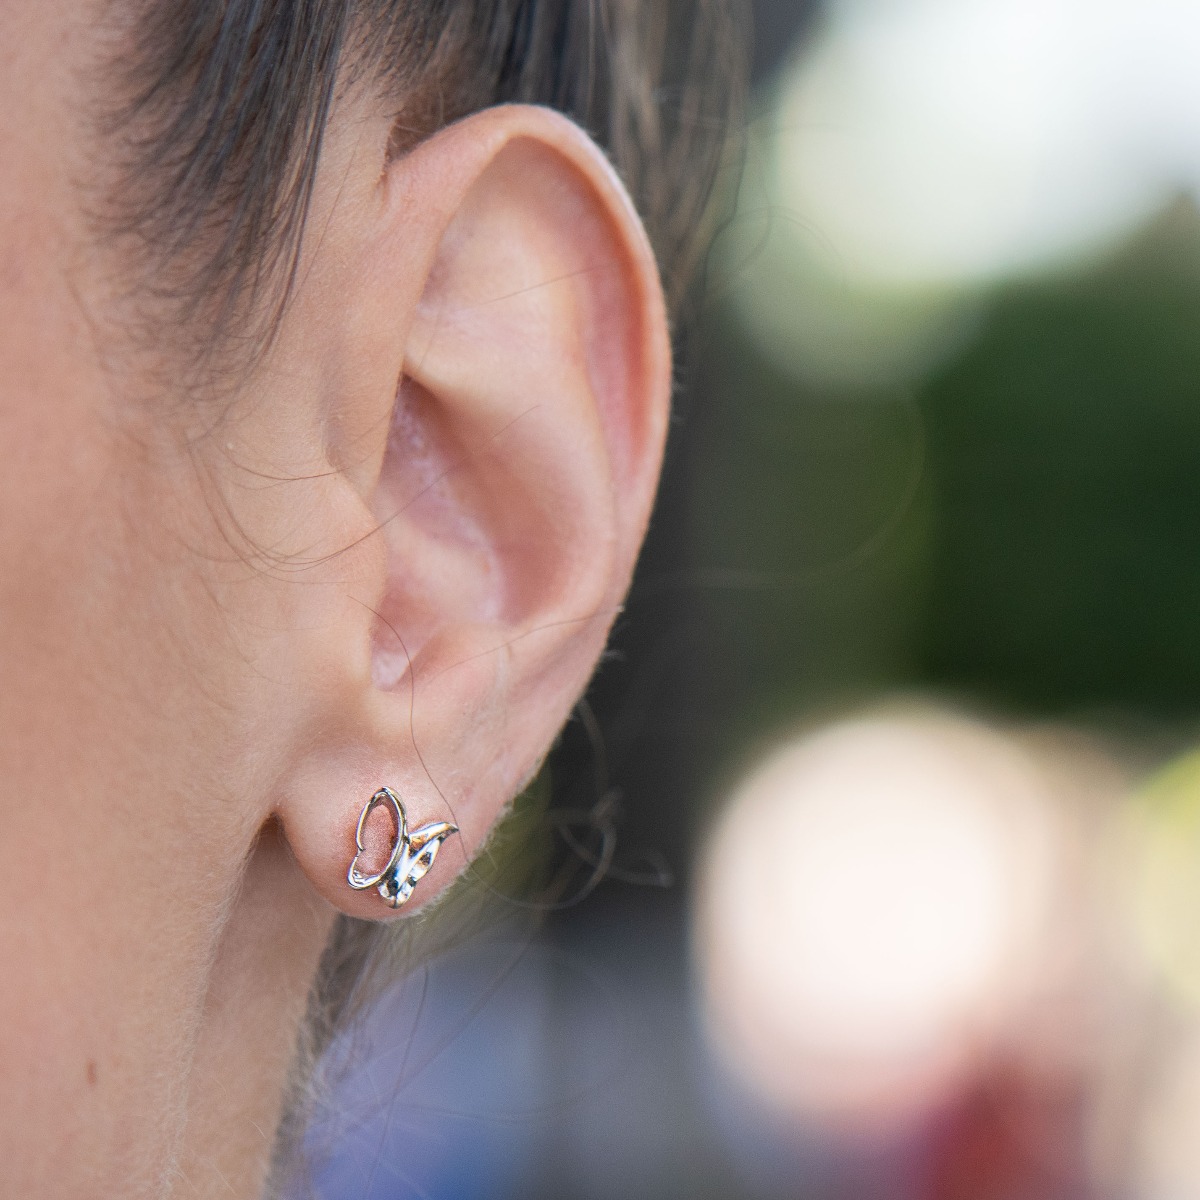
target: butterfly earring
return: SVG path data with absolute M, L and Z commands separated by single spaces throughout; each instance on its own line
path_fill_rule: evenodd
M 447 822 L 433 822 L 409 833 L 404 804 L 392 789 L 383 786 L 372 796 L 360 814 L 355 835 L 357 851 L 348 870 L 347 881 L 351 888 L 362 891 L 376 888 L 381 898 L 394 910 L 408 901 L 417 883 L 430 869 L 443 842 L 451 834 L 459 832 L 457 826 Z M 365 874 L 358 869 L 358 859 L 365 850 L 363 838 L 365 824 L 375 809 L 385 804 L 391 806 L 396 832 L 393 848 L 384 870 L 372 875 Z

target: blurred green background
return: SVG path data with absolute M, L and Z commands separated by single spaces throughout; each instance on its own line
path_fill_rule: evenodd
M 1102 259 L 1046 280 L 1004 284 L 986 297 L 970 337 L 927 376 L 907 386 L 820 387 L 796 381 L 763 360 L 723 309 L 705 316 L 712 331 L 696 369 L 701 386 L 682 419 L 690 425 L 693 568 L 718 652 L 713 667 L 737 710 L 786 714 L 843 692 L 919 686 L 966 692 L 1022 711 L 1057 714 L 1126 709 L 1174 715 L 1195 713 L 1200 681 L 1200 468 L 1200 217 L 1182 199 L 1149 227 Z

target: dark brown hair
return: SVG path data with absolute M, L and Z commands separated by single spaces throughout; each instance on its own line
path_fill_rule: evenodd
M 113 0 L 119 42 L 117 103 L 104 116 L 104 143 L 115 146 L 119 173 L 107 217 L 141 264 L 136 289 L 149 304 L 155 338 L 190 331 L 190 349 L 212 363 L 215 346 L 225 355 L 236 328 L 243 349 L 260 348 L 277 322 L 288 297 L 326 125 L 338 88 L 353 83 L 373 89 L 394 109 L 394 147 L 398 152 L 461 115 L 507 100 L 547 104 L 574 118 L 608 151 L 648 223 L 670 297 L 680 296 L 704 241 L 706 207 L 742 76 L 744 31 L 735 0 L 178 0 Z

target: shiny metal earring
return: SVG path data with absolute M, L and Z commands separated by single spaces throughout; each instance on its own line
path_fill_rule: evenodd
M 378 790 L 365 805 L 359 817 L 355 837 L 357 851 L 350 865 L 346 881 L 352 889 L 362 891 L 376 888 L 381 898 L 394 910 L 408 902 L 416 884 L 430 869 L 445 838 L 459 831 L 457 826 L 446 822 L 434 822 L 408 833 L 405 805 L 391 788 L 383 787 Z M 375 809 L 385 804 L 391 807 L 395 824 L 395 840 L 386 866 L 377 874 L 367 875 L 358 870 L 358 859 L 365 850 L 363 836 L 365 824 Z

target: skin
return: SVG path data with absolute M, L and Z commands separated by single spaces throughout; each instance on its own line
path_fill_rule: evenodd
M 0 804 L 0 1194 L 54 1198 L 260 1195 L 308 990 L 336 914 L 389 918 L 380 898 L 345 886 L 357 816 L 370 793 L 386 782 L 408 799 L 411 823 L 452 818 L 459 826 L 405 914 L 434 898 L 477 851 L 504 806 L 537 765 L 591 673 L 625 591 L 652 503 L 665 427 L 671 371 L 656 269 L 635 214 L 601 156 L 576 127 L 543 110 L 510 106 L 469 117 L 388 165 L 388 125 L 371 96 L 344 99 L 330 124 L 296 293 L 273 351 L 217 408 L 171 385 L 172 373 L 144 356 L 118 295 L 120 249 L 98 241 L 85 200 L 96 148 L 87 121 L 99 52 L 89 7 L 66 0 L 5 0 L 0 14 Z M 375 854 L 388 832 L 372 823 Z

